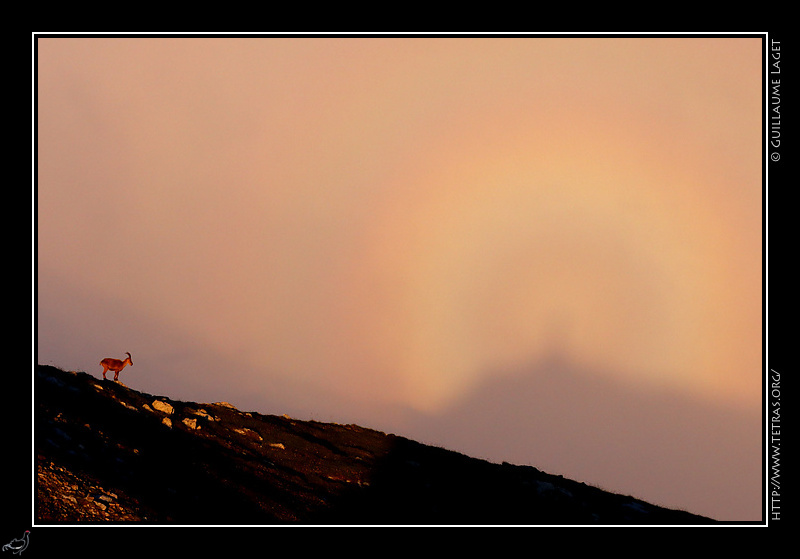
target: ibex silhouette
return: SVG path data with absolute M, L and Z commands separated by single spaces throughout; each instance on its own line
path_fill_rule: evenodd
M 101 361 L 100 364 L 104 368 L 103 375 L 104 380 L 106 380 L 106 372 L 110 370 L 115 372 L 114 381 L 118 381 L 119 374 L 124 367 L 129 364 L 132 366 L 133 364 L 130 353 L 126 352 L 128 357 L 124 360 L 120 360 L 112 358 L 106 358 Z

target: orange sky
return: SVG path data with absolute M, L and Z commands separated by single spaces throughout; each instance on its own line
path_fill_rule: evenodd
M 97 374 L 99 358 L 132 352 L 135 365 L 122 381 L 136 389 L 190 399 L 234 399 L 246 408 L 342 422 L 355 421 L 499 461 L 521 462 L 666 504 L 728 519 L 759 520 L 762 325 L 761 39 L 362 38 L 38 39 L 37 361 Z M 552 428 L 564 445 L 544 445 L 539 427 L 465 438 L 461 416 L 469 403 L 488 431 L 507 396 L 481 403 L 486 391 L 507 394 L 516 383 L 558 391 L 572 381 L 576 389 L 563 393 L 568 429 Z M 658 398 L 660 417 L 641 418 L 642 407 L 631 406 L 631 440 L 645 441 L 613 463 L 586 433 L 593 420 L 573 410 L 602 409 L 622 393 L 635 402 Z M 701 496 L 692 496 L 698 469 L 670 481 L 635 459 L 651 444 L 652 462 L 662 461 L 666 440 L 699 428 L 685 416 L 721 424 L 706 449 L 673 449 L 674 459 L 723 468 Z M 539 395 L 507 421 L 536 424 Z M 562 388 L 540 377 L 544 370 L 565 375 Z M 714 457 L 736 457 L 736 467 L 717 464 Z M 726 427 L 746 431 L 751 438 L 733 437 Z M 741 500 L 729 503 L 735 485 Z M 599 393 L 584 389 L 603 382 Z

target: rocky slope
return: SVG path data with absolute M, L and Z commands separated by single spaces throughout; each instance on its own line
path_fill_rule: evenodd
M 237 410 L 229 404 L 184 402 L 131 390 L 120 383 L 39 365 L 35 377 L 36 522 L 43 525 L 84 522 L 201 525 L 255 525 L 282 524 L 379 525 L 706 524 L 714 521 L 681 511 L 664 509 L 631 497 L 614 494 L 530 467 L 493 463 L 355 425 L 324 423 Z

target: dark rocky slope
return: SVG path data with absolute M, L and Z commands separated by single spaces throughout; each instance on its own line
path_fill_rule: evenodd
M 332 424 L 240 411 L 225 403 L 203 404 L 179 401 L 132 390 L 119 383 L 39 365 L 35 377 L 36 524 L 128 522 L 183 525 L 352 524 L 381 525 L 706 524 L 714 521 L 685 512 L 661 508 L 631 497 L 611 493 L 526 466 L 496 464 L 355 425 Z

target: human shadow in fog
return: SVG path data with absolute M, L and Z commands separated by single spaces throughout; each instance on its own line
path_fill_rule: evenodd
M 664 506 L 679 508 L 720 520 L 761 521 L 761 421 L 759 410 L 746 411 L 691 398 L 676 391 L 635 388 L 614 379 L 607 371 L 584 369 L 571 362 L 565 354 L 551 354 L 526 366 L 489 375 L 471 393 L 439 415 L 418 417 L 410 432 L 426 434 L 418 439 L 435 444 L 444 441 L 455 450 L 494 461 L 530 465 L 613 491 L 627 493 Z

